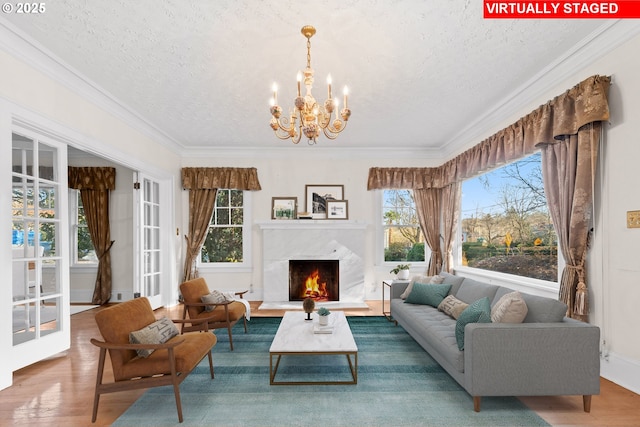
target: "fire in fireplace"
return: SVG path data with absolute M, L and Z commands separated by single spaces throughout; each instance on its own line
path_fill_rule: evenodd
M 289 260 L 289 301 L 301 301 L 307 298 L 311 298 L 317 301 L 339 301 L 339 260 Z

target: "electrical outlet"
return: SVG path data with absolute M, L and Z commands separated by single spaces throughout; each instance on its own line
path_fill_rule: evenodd
M 627 211 L 627 228 L 640 228 L 640 210 L 636 210 L 634 211 Z
M 117 293 L 117 299 L 118 301 L 122 300 L 122 293 Z

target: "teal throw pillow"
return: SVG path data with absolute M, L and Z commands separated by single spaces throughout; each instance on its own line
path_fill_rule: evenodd
M 455 334 L 457 343 L 459 350 L 464 350 L 464 340 L 465 326 L 469 323 L 491 323 L 491 309 L 490 302 L 488 297 L 484 297 L 472 303 L 461 313 L 456 322 Z
M 410 293 L 404 302 L 409 303 L 427 305 L 437 307 L 448 294 L 451 288 L 451 285 L 443 284 L 434 284 L 414 283 L 413 287 Z

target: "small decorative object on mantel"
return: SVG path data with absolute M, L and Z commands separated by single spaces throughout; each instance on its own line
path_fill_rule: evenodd
M 319 324 L 323 326 L 324 326 L 328 325 L 328 322 L 329 316 L 331 312 L 325 307 L 320 307 L 317 312 L 319 317 Z
M 299 212 L 298 215 L 298 219 L 313 219 L 313 217 L 311 213 L 307 212 Z
M 306 314 L 307 312 L 307 316 L 305 320 L 306 321 L 310 321 L 312 320 L 310 316 L 313 311 L 315 307 L 315 301 L 311 298 L 305 298 L 303 302 L 303 309 Z
M 407 280 L 409 277 L 410 273 L 409 268 L 410 270 L 410 264 L 398 264 L 394 269 L 390 270 L 390 273 L 396 274 L 398 279 L 401 280 Z

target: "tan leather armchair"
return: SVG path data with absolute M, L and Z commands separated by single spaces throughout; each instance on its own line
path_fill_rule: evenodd
M 140 330 L 152 324 L 157 320 L 147 298 L 142 297 L 108 307 L 96 313 L 95 319 L 104 341 L 91 338 L 91 343 L 100 348 L 92 418 L 92 422 L 96 421 L 100 395 L 119 391 L 173 385 L 179 422 L 183 422 L 179 385 L 200 362 L 204 357 L 208 356 L 211 378 L 214 378 L 212 350 L 217 341 L 216 335 L 207 332 L 179 334 L 160 344 L 130 344 L 130 333 Z M 104 382 L 104 369 L 107 350 L 110 356 L 114 379 L 114 382 Z M 137 350 L 154 350 L 148 357 L 139 357 Z
M 199 277 L 180 284 L 180 291 L 182 295 L 184 306 L 182 331 L 189 331 L 200 330 L 203 328 L 212 329 L 227 328 L 229 338 L 230 348 L 233 352 L 233 348 L 232 327 L 242 318 L 244 322 L 244 330 L 247 334 L 246 306 L 242 303 L 237 301 L 225 302 L 217 304 L 203 303 L 201 298 L 211 292 L 204 278 Z M 241 298 L 247 291 L 237 292 L 234 294 Z M 187 325 L 189 320 L 199 322 L 191 325 Z M 213 306 L 213 310 L 206 311 L 207 306 Z

